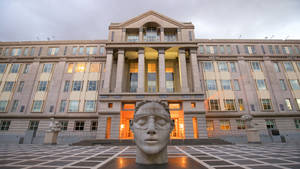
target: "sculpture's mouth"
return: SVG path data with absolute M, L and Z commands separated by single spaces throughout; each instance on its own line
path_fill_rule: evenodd
M 149 139 L 145 139 L 144 141 L 149 144 L 154 144 L 160 142 L 156 139 L 150 138 Z

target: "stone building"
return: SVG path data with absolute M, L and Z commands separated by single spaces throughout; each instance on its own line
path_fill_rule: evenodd
M 108 40 L 35 41 L 19 42 L 0 42 L 0 141 L 7 143 L 42 143 L 44 132 L 48 127 L 51 116 L 62 122 L 63 130 L 59 136 L 59 143 L 69 143 L 85 139 L 132 139 L 133 135 L 129 128 L 129 122 L 133 115 L 133 111 L 137 103 L 143 100 L 160 100 L 168 104 L 175 123 L 175 128 L 171 134 L 171 139 L 192 139 L 212 137 L 218 137 L 235 142 L 245 142 L 245 123 L 239 118 L 245 114 L 251 114 L 264 142 L 276 141 L 279 137 L 289 142 L 296 142 L 300 137 L 300 40 L 222 39 L 195 39 L 194 26 L 191 22 L 179 22 L 153 11 L 150 11 L 122 23 L 110 23 Z

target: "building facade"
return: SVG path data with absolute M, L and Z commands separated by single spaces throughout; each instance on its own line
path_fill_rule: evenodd
M 179 22 L 153 11 L 150 11 L 122 23 L 111 23 L 109 27 L 109 35 L 107 40 L 0 42 L 0 138 L 1 142 L 14 143 L 42 143 L 44 133 L 48 128 L 51 116 L 62 123 L 62 131 L 59 135 L 59 143 L 70 143 L 84 139 L 132 139 L 133 135 L 129 128 L 129 123 L 133 116 L 135 105 L 144 100 L 159 100 L 169 105 L 171 116 L 175 123 L 175 127 L 171 135 L 171 139 L 194 139 L 212 137 L 218 137 L 235 142 L 245 142 L 246 135 L 245 124 L 240 118 L 243 114 L 251 114 L 254 118 L 255 127 L 259 129 L 263 142 L 277 141 L 275 135 L 279 134 L 280 138 L 290 142 L 297 142 L 300 137 L 300 40 L 220 39 L 195 39 L 194 32 L 194 25 L 190 22 Z

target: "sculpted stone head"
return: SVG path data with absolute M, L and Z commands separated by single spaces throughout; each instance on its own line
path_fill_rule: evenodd
M 134 116 L 134 118 L 131 122 L 130 127 L 134 134 L 134 138 L 136 143 L 137 149 L 137 163 L 148 164 L 159 164 L 167 162 L 167 142 L 168 144 L 170 134 L 174 128 L 174 124 L 170 117 L 170 113 L 167 106 L 160 102 L 147 101 L 143 102 L 137 106 Z

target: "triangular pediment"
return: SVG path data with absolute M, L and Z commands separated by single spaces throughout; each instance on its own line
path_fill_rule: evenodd
M 142 14 L 129 20 L 122 23 L 121 22 L 119 26 L 125 28 L 137 28 L 141 27 L 145 24 L 149 22 L 154 22 L 158 24 L 163 27 L 168 28 L 177 28 L 184 27 L 184 24 L 158 13 L 154 11 L 149 11 L 147 12 Z

